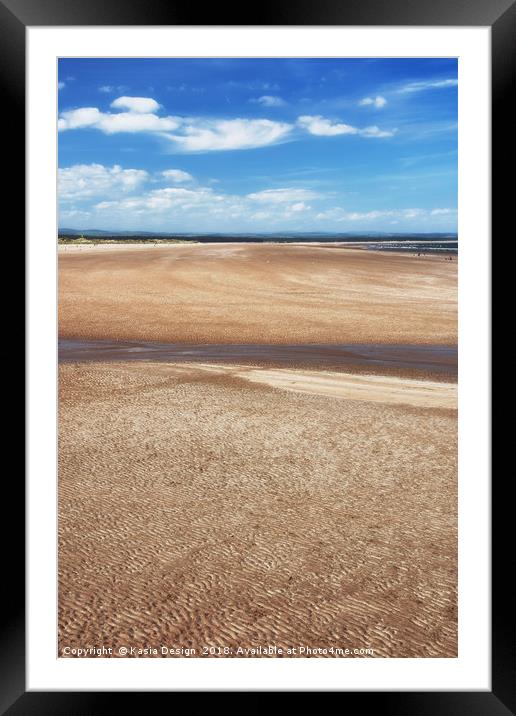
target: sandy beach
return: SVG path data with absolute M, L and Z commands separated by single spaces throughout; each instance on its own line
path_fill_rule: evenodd
M 131 656 L 181 656 L 185 653 L 162 653 L 161 646 L 196 650 L 193 656 L 248 657 L 256 647 L 325 649 L 324 657 L 455 657 L 457 651 L 457 262 L 429 256 L 299 244 L 154 245 L 59 247 L 59 336 L 65 340 L 59 372 L 59 653 L 88 646 L 109 647 L 117 657 L 119 647 L 156 648 L 157 652 Z M 186 358 L 180 346 L 201 346 Z
M 251 244 L 180 244 L 133 248 L 105 246 L 59 247 L 59 329 L 61 337 L 73 337 L 201 343 L 340 343 L 455 344 L 457 340 L 457 263 L 445 261 L 442 256 L 414 257 L 410 255 L 374 252 L 358 249 L 337 249 L 326 246 Z

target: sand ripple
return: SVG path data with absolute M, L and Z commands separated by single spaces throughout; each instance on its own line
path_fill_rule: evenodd
M 59 521 L 59 646 L 117 645 L 250 648 L 257 645 L 373 648 L 375 657 L 451 657 L 457 654 L 456 599 L 456 412 L 449 410 L 365 401 L 275 387 L 213 367 L 171 366 L 156 363 L 65 364 L 60 366 Z M 278 380 L 275 371 L 265 381 Z

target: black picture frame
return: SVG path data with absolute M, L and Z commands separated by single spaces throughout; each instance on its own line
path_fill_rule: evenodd
M 4 104 L 11 112 L 2 114 L 5 138 L 17 149 L 15 161 L 9 163 L 8 212 L 17 217 L 25 216 L 25 180 L 22 148 L 25 144 L 25 29 L 32 26 L 157 25 L 237 25 L 488 26 L 492 29 L 492 186 L 493 236 L 504 224 L 511 206 L 512 183 L 506 180 L 501 168 L 510 163 L 509 144 L 513 131 L 513 116 L 510 105 L 516 66 L 514 43 L 516 32 L 516 0 L 389 0 L 367 0 L 346 4 L 333 0 L 296 0 L 277 0 L 252 7 L 253 15 L 246 15 L 244 5 L 205 5 L 202 10 L 202 23 L 198 22 L 200 12 L 190 4 L 163 0 L 0 0 L 0 83 Z M 414 692 L 341 692 L 341 705 L 378 710 L 387 714 L 493 715 L 516 714 L 516 642 L 514 624 L 514 597 L 507 587 L 506 577 L 512 533 L 512 503 L 509 497 L 511 482 L 508 475 L 493 483 L 492 580 L 492 691 Z M 2 592 L 7 604 L 1 612 L 0 651 L 0 712 L 14 716 L 29 714 L 96 714 L 119 705 L 119 699 L 129 695 L 132 707 L 149 709 L 149 692 L 124 694 L 120 692 L 26 692 L 25 681 L 24 540 L 24 482 L 13 472 L 9 476 L 8 509 L 15 521 L 2 520 L 5 579 Z

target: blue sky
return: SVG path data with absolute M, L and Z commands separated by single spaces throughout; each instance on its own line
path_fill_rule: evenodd
M 172 232 L 385 231 L 453 232 L 457 230 L 457 60 L 452 58 L 408 59 L 297 59 L 86 59 L 60 59 L 58 69 L 59 227 L 85 229 L 168 231 Z

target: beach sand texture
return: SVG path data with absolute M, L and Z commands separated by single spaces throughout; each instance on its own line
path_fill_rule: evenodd
M 452 657 L 457 655 L 457 432 L 456 383 L 424 377 L 253 365 L 148 361 L 66 362 L 59 366 L 59 649 L 90 646 L 182 647 L 257 647 L 370 648 L 374 657 Z M 69 337 L 211 343 L 359 343 L 453 344 L 456 340 L 456 263 L 437 258 L 308 246 L 259 245 L 175 246 L 139 249 L 94 248 L 60 251 L 60 335 Z
M 318 246 L 239 244 L 206 245 L 199 244 L 135 248 L 97 247 L 60 247 L 59 302 L 60 336 L 208 343 L 417 343 L 452 344 L 457 342 L 456 262 L 446 262 L 442 256 L 416 258 L 410 255 Z

